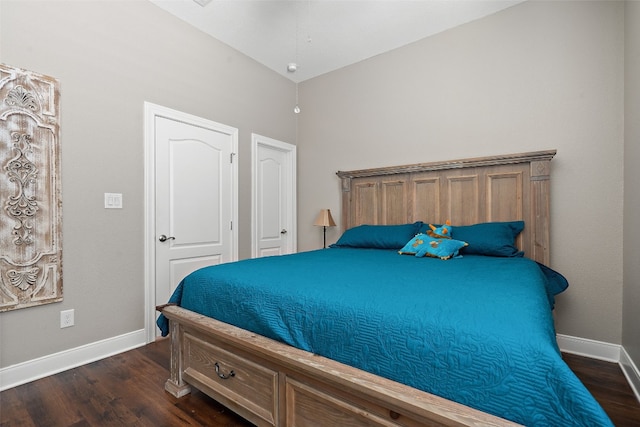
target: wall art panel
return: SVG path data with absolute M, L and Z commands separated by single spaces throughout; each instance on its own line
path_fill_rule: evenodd
M 0 63 L 0 312 L 61 301 L 63 297 L 62 286 L 62 209 L 60 179 L 60 145 L 59 81 L 54 78 Z

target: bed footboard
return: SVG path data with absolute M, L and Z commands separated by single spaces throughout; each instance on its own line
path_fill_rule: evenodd
M 160 309 L 169 320 L 171 332 L 171 375 L 164 388 L 177 398 L 189 393 L 192 385 L 258 426 L 401 426 L 514 426 L 519 425 L 451 401 L 292 347 L 176 306 L 165 306 Z

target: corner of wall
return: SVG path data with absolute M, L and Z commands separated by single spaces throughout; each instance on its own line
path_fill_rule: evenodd
M 637 399 L 640 401 L 640 371 L 633 361 L 627 353 L 623 346 L 621 352 L 620 362 L 619 363 L 623 372 Z

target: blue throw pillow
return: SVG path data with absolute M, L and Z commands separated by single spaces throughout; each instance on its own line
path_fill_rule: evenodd
M 515 240 L 518 235 L 524 228 L 524 221 L 513 221 L 509 222 L 490 222 L 464 226 L 456 226 L 452 236 L 459 240 L 467 242 L 468 246 L 463 249 L 462 253 L 467 254 L 472 254 L 503 257 L 521 257 L 525 254 L 515 246 Z
M 438 258 L 445 260 L 459 255 L 459 250 L 467 245 L 467 243 L 462 241 L 446 238 L 435 238 L 426 234 L 419 233 L 406 244 L 403 248 L 399 250 L 399 254 L 412 254 L 418 257 L 422 257 L 426 256 Z
M 399 250 L 399 254 L 415 255 L 419 251 L 420 246 L 424 244 L 425 240 L 430 237 L 423 233 L 418 233 L 413 237 Z
M 346 230 L 337 242 L 330 247 L 374 248 L 379 249 L 398 249 L 403 247 L 408 240 L 415 236 L 418 230 L 422 226 L 422 222 L 416 222 L 411 224 L 391 225 L 361 225 Z

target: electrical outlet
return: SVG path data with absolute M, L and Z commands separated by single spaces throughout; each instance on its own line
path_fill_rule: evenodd
M 69 327 L 74 326 L 74 309 L 69 309 L 71 310 L 65 310 L 60 312 L 60 328 L 65 328 Z

